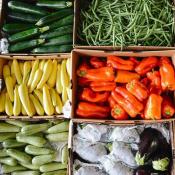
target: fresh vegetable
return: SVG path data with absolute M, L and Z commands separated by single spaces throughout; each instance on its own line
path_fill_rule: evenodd
M 7 139 L 9 140 L 5 140 L 2 144 L 4 148 L 15 148 L 25 146 L 25 143 L 22 143 L 18 142 L 14 139 Z
M 20 131 L 20 127 L 16 126 L 6 123 L 1 122 L 0 125 L 0 133 L 4 133 L 6 132 L 10 133 L 13 132 L 15 133 Z
M 22 105 L 20 101 L 19 93 L 18 92 L 18 88 L 16 85 L 14 92 L 14 100 L 13 113 L 16 117 L 17 116 L 21 113 L 21 105 Z
M 13 175 L 27 175 L 25 174 L 30 175 L 39 175 L 41 173 L 38 171 L 16 171 L 11 174 Z
M 46 137 L 47 139 L 52 142 L 56 142 L 67 141 L 68 137 L 68 132 L 60 132 L 62 133 L 48 134 Z
M 51 162 L 55 160 L 55 155 L 53 154 L 47 154 L 49 155 L 45 154 L 47 155 L 40 155 L 36 156 L 32 159 L 32 163 L 33 165 L 37 165 L 40 166 Z
M 17 161 L 14 159 L 10 157 L 3 157 L 5 158 L 0 158 L 0 163 L 2 163 L 6 165 L 12 166 L 16 166 L 17 165 Z
M 90 60 L 91 67 L 92 65 L 94 68 L 98 68 L 105 67 L 106 66 L 106 62 L 101 59 L 97 57 L 91 57 Z
M 46 172 L 41 175 L 66 175 L 67 173 L 67 171 L 65 170 L 56 170 L 58 171 Z
M 19 171 L 26 170 L 26 168 L 22 166 L 18 165 L 14 166 L 7 165 L 3 165 L 2 167 L 2 171 L 5 175 L 7 173 L 11 173 L 15 171 Z
M 0 141 L 2 142 L 8 139 L 11 139 L 16 137 L 16 134 L 12 132 L 13 133 L 0 133 Z M 0 157 L 1 157 L 1 156 L 0 155 Z
M 121 107 L 117 104 L 115 104 L 111 111 L 111 116 L 115 119 L 120 120 L 124 120 L 128 119 L 128 115 L 122 107 Z
M 68 168 L 67 167 L 67 165 L 66 164 L 58 163 L 54 162 L 56 163 L 50 163 L 40 166 L 40 171 L 43 172 L 47 172 L 54 171 L 64 169 Z
M 20 162 L 20 163 L 22 166 L 31 170 L 39 170 L 39 166 L 37 165 L 32 164 L 30 163 L 26 163 Z
M 7 123 L 18 126 L 18 127 L 22 127 L 30 123 L 27 121 L 13 120 L 6 120 L 6 124 Z

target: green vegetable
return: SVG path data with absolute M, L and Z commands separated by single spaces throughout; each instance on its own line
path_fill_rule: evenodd
M 43 39 L 33 39 L 35 40 L 24 41 L 20 42 L 10 45 L 9 50 L 9 52 L 16 52 L 30 49 L 31 48 L 35 47 L 44 43 L 46 41 Z
M 49 154 L 47 155 L 43 155 L 35 156 L 32 160 L 32 164 L 34 165 L 38 165 L 39 166 L 43 165 L 47 163 L 49 163 L 55 160 L 55 155 L 53 154 Z
M 3 157 L 5 158 L 0 158 L 0 163 L 1 163 L 11 166 L 16 166 L 17 164 L 17 160 L 14 159 L 10 157 Z
M 160 171 L 166 171 L 168 168 L 170 161 L 168 157 L 165 157 L 165 158 L 153 161 L 152 164 L 154 169 Z
M 61 132 L 63 133 L 49 134 L 45 137 L 50 141 L 52 142 L 56 142 L 67 141 L 68 139 L 68 132 Z
M 67 175 L 67 171 L 65 170 L 58 170 L 56 171 L 48 172 L 41 174 L 44 175 Z
M 9 133 L 14 132 L 19 132 L 20 131 L 20 127 L 15 126 L 10 124 L 4 123 L 0 123 L 0 132 L 4 132 L 2 133 L 7 132 L 11 132 Z
M 2 30 L 5 32 L 10 33 L 8 34 L 20 32 L 25 30 L 30 29 L 35 27 L 35 25 L 31 24 L 27 24 L 23 23 L 25 24 L 19 23 L 7 23 L 9 24 L 4 24 Z
M 67 164 L 68 162 L 68 146 L 67 145 L 63 147 L 65 148 L 62 149 L 62 162 L 63 164 Z
M 64 121 L 64 122 L 58 124 L 51 127 L 47 130 L 47 133 L 52 134 L 62 132 L 68 131 L 69 129 L 69 122 L 68 121 Z
M 50 163 L 40 166 L 40 171 L 43 172 L 47 172 L 59 170 L 68 168 L 67 167 L 67 164 L 65 164 L 54 162 L 55 163 Z
M 14 172 L 10 175 L 40 175 L 40 172 L 38 171 L 17 171 L 15 172 Z
M 36 165 L 29 163 L 25 163 L 21 162 L 20 164 L 24 167 L 32 170 L 39 170 L 39 166 L 37 165 Z
M 25 152 L 32 155 L 41 155 L 50 154 L 54 152 L 54 151 L 48 148 L 40 148 L 36 146 L 31 145 L 27 145 L 25 148 Z
M 21 151 L 13 149 L 8 149 L 7 152 L 8 155 L 17 160 L 20 162 L 22 162 L 26 163 L 30 162 L 32 158 L 27 154 Z
M 16 133 L 0 133 L 0 142 L 2 142 L 8 139 L 15 138 L 16 137 Z
M 38 7 L 34 5 L 30 5 L 32 4 L 16 1 L 9 1 L 8 3 L 8 7 L 13 11 L 24 13 L 30 13 L 28 14 L 39 15 L 44 16 L 48 14 L 48 12 L 44 10 L 43 9 L 43 8 Z
M 35 36 L 39 35 L 39 34 L 44 32 L 50 29 L 49 28 L 47 25 L 46 27 L 40 28 L 35 28 L 26 30 L 12 35 L 7 39 L 12 43 L 25 40 L 32 38 Z
M 45 0 L 38 0 L 37 5 L 37 6 L 50 8 L 55 9 L 59 9 L 71 7 L 73 4 L 71 1 L 59 1 Z
M 39 20 L 38 21 L 36 24 L 38 26 L 43 26 L 48 24 L 54 21 L 56 21 L 65 17 L 71 14 L 73 14 L 73 9 L 69 8 L 67 9 L 63 9 L 57 12 L 51 14 L 42 18 Z
M 13 120 L 6 120 L 6 124 L 7 123 L 18 126 L 18 127 L 22 127 L 30 123 L 27 121 Z
M 7 157 L 9 155 L 7 154 L 5 149 L 1 149 L 0 152 L 0 157 Z
M 18 165 L 14 166 L 4 165 L 2 165 L 2 173 L 4 174 L 9 173 L 13 173 L 11 172 L 17 171 L 26 170 L 26 168 L 22 166 Z
M 65 25 L 67 26 L 63 26 L 58 28 L 53 31 L 51 31 L 45 32 L 45 33 L 40 35 L 40 38 L 47 39 L 53 38 L 67 34 L 72 34 L 73 32 L 73 26 L 71 25 Z
M 10 140 L 5 140 L 2 144 L 4 148 L 12 148 L 21 147 L 27 145 L 24 143 L 18 142 L 14 139 L 8 139 Z

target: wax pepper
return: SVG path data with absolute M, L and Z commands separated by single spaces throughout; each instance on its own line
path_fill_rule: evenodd
M 114 78 L 114 73 L 113 68 L 109 67 L 101 67 L 103 68 L 94 69 L 80 70 L 80 68 L 77 72 L 78 76 L 86 78 L 90 80 L 91 81 L 113 81 L 115 77 Z
M 106 106 L 100 106 L 96 104 L 87 102 L 79 102 L 78 107 L 76 111 L 76 114 L 81 117 L 86 118 L 107 118 L 109 116 L 110 112 L 110 107 Z
M 109 92 L 95 92 L 93 91 L 89 88 L 84 88 L 81 94 L 81 99 L 86 101 L 90 102 L 99 103 L 97 102 L 101 103 L 99 102 L 105 102 L 107 101 L 109 96 Z
M 125 98 L 120 95 L 120 94 L 115 91 L 112 91 L 111 94 L 113 98 L 117 103 L 118 104 L 128 113 L 130 117 L 135 118 L 139 112 L 136 108 L 135 105 L 130 102 Z
M 175 90 L 175 71 L 173 66 L 169 58 L 167 57 L 161 57 L 160 62 L 160 69 L 161 81 L 161 85 L 163 90 L 173 90 L 171 91 Z
M 106 62 L 101 58 L 95 57 L 91 57 L 90 60 L 91 67 L 92 65 L 94 68 L 98 68 L 105 67 L 106 66 Z
M 134 79 L 139 79 L 140 77 L 140 75 L 136 73 L 123 70 L 117 70 L 116 79 L 115 77 L 115 82 L 122 83 L 127 83 Z
M 117 104 L 113 97 L 111 96 L 110 95 L 108 99 L 109 105 L 112 109 L 116 104 Z
M 134 105 L 138 112 L 141 112 L 143 109 L 143 104 L 137 99 L 136 98 L 136 97 L 132 95 L 128 90 L 127 92 L 127 89 L 123 87 L 116 87 L 115 90 L 117 93 L 123 97 L 132 104 Z
M 159 64 L 159 59 L 156 57 L 155 57 L 151 56 L 153 57 L 149 57 L 142 59 L 142 60 L 139 64 L 135 69 L 135 70 L 138 74 L 143 75 L 145 74 L 155 67 L 157 67 Z
M 173 105 L 173 101 L 172 100 L 169 96 L 165 95 L 163 96 L 162 109 L 162 116 L 165 118 L 172 118 L 175 112 L 175 106 Z
M 148 96 L 148 91 L 145 85 L 140 82 L 137 80 L 133 80 L 127 84 L 126 87 L 127 90 L 138 99 L 141 101 L 145 100 Z
M 163 100 L 161 96 L 156 94 L 151 94 L 148 99 L 146 105 L 144 112 L 145 119 L 149 119 L 148 120 L 150 119 L 157 120 L 161 119 L 161 108 L 162 100 Z
M 134 70 L 134 67 L 135 63 L 133 61 L 129 60 L 122 59 L 121 57 L 113 56 L 108 56 L 107 59 L 107 65 L 112 67 L 116 69 L 125 70 Z
M 90 86 L 92 90 L 96 92 L 107 91 L 112 91 L 114 88 L 115 90 L 116 84 L 117 83 L 113 82 L 103 81 L 105 82 L 101 81 L 102 82 L 96 82 L 94 81 L 90 83 Z
M 78 85 L 82 87 L 84 87 L 89 86 L 91 81 L 89 81 L 89 79 L 81 77 L 78 77 Z
M 115 119 L 120 120 L 124 120 L 128 119 L 128 115 L 122 107 L 121 107 L 117 104 L 112 108 L 111 112 L 111 116 Z

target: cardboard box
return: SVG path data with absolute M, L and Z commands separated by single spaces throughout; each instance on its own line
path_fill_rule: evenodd
M 106 120 L 90 119 L 81 119 L 76 116 L 75 111 L 76 111 L 78 98 L 77 97 L 78 86 L 77 83 L 77 76 L 76 71 L 78 67 L 80 61 L 82 57 L 85 58 L 89 59 L 90 56 L 105 57 L 109 55 L 115 55 L 123 57 L 131 56 L 138 57 L 157 56 L 166 56 L 171 57 L 172 61 L 175 67 L 175 51 L 171 50 L 163 51 L 146 51 L 136 52 L 132 51 L 128 52 L 129 51 L 124 52 L 118 51 L 111 51 L 93 50 L 88 50 L 78 49 L 74 49 L 72 52 L 72 58 L 73 62 L 72 69 L 73 85 L 72 104 L 72 117 L 74 121 L 84 121 L 93 122 L 93 121 L 102 123 L 100 122 L 110 123 L 111 121 L 107 119 Z M 149 120 L 125 120 L 124 124 L 125 123 L 133 123 L 137 124 L 150 122 Z M 155 122 L 169 121 L 174 120 L 173 118 L 171 119 L 162 119 L 158 121 L 156 120 L 157 121 L 152 120 L 151 122 Z M 123 121 L 115 120 L 113 120 L 113 123 L 123 123 Z M 175 95 L 174 98 L 175 100 Z
M 74 48 L 79 49 L 85 49 L 102 50 L 128 50 L 126 51 L 132 50 L 136 51 L 151 50 L 171 50 L 175 49 L 175 46 L 170 47 L 158 46 L 128 46 L 121 48 L 123 47 L 117 46 L 116 47 L 110 46 L 92 46 L 80 44 L 80 42 L 77 35 L 78 35 L 78 29 L 80 21 L 80 16 L 81 4 L 85 5 L 84 4 L 84 2 L 80 3 L 81 1 L 81 0 L 75 0 L 75 4 L 74 9 L 75 7 L 74 25 L 73 43 Z M 174 5 L 175 1 L 175 0 L 172 0 Z M 89 3 L 92 1 L 88 1 Z M 87 5 L 87 2 L 86 3 Z
M 89 121 L 79 120 L 74 120 L 70 122 L 69 137 L 68 147 L 69 149 L 69 175 L 73 175 L 73 166 L 75 158 L 75 154 L 73 152 L 73 137 L 75 133 L 76 135 L 76 129 L 78 124 L 86 124 L 90 123 Z M 171 140 L 172 154 L 172 160 L 171 175 L 175 175 L 175 140 L 173 138 L 175 133 L 174 122 L 170 121 L 165 121 L 162 123 L 167 123 L 169 126 L 169 131 Z M 93 124 L 103 124 L 115 126 L 134 126 L 138 125 L 133 123 L 131 124 L 128 123 L 122 122 L 119 124 L 111 122 L 112 123 L 101 122 L 103 123 L 97 122 L 93 122 Z M 151 120 L 150 122 L 144 123 L 141 124 L 143 125 L 152 124 Z
M 5 55 L 1 55 L 0 58 L 3 59 L 7 60 L 11 60 L 15 59 L 25 61 L 30 60 L 34 60 L 38 59 L 42 60 L 55 59 L 59 61 L 63 60 L 68 58 L 71 59 L 71 55 L 70 54 L 66 54 L 60 55 L 62 54 L 58 55 L 60 54 L 55 55 L 51 54 L 53 55 L 48 55 L 47 57 L 46 55 L 40 56 L 42 55 L 38 56 L 34 56 L 30 55 L 30 56 L 23 55 L 17 56 L 19 55 L 13 55 L 9 56 Z M 43 116 L 38 116 L 38 115 L 30 117 L 31 116 L 21 116 L 23 115 L 17 116 L 7 116 L 6 114 L 0 115 L 0 120 L 3 119 L 37 119 L 35 120 L 42 119 L 63 119 L 64 117 L 64 115 L 63 114 L 50 116 L 45 115 Z M 72 81 L 72 76 L 71 79 L 70 81 Z

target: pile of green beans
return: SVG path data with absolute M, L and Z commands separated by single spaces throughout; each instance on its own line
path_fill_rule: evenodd
M 101 46 L 137 46 L 141 45 L 144 46 L 170 46 L 174 45 L 174 35 L 175 31 L 174 27 L 173 6 L 172 2 L 169 0 L 92 0 L 88 7 L 81 10 L 80 19 L 80 25 L 78 31 L 78 36 L 81 42 L 81 43 L 90 45 Z

